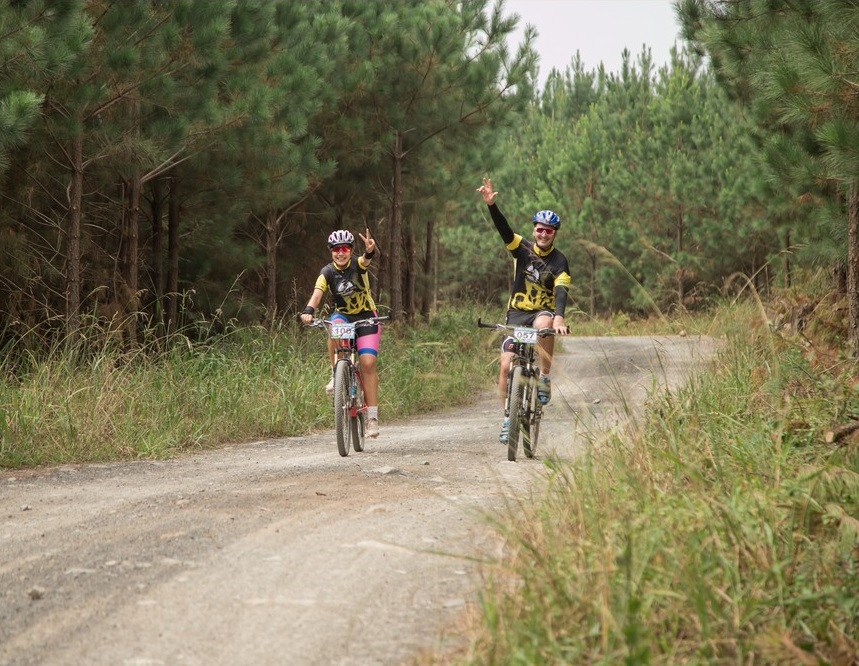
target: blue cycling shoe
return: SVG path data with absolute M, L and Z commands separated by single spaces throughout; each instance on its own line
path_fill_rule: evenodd
M 499 435 L 499 441 L 503 444 L 507 444 L 508 437 L 509 433 L 509 419 L 505 419 L 502 426 L 501 431 Z
M 543 376 L 542 375 L 538 378 L 537 389 L 537 398 L 542 405 L 548 404 L 551 398 L 551 381 L 549 377 Z

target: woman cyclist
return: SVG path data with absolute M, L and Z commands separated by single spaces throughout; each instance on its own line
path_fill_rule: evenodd
M 365 251 L 355 259 L 353 255 L 355 240 L 353 234 L 347 230 L 335 230 L 328 238 L 328 246 L 332 254 L 332 262 L 323 267 L 316 281 L 313 292 L 301 316 L 302 323 L 310 323 L 326 292 L 330 292 L 334 302 L 334 311 L 328 319 L 332 322 L 351 322 L 376 316 L 376 307 L 371 295 L 368 272 L 368 268 L 376 252 L 376 244 L 368 228 L 365 235 L 358 234 L 365 246 Z M 379 435 L 378 412 L 378 387 L 377 360 L 380 341 L 380 326 L 375 325 L 356 328 L 356 340 L 367 408 L 367 436 L 375 438 Z M 328 347 L 331 366 L 331 378 L 325 388 L 327 394 L 332 395 L 334 387 L 335 342 L 329 338 Z

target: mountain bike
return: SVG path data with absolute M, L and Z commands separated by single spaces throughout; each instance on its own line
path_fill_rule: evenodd
M 521 438 L 525 455 L 529 458 L 535 457 L 544 405 L 537 399 L 537 379 L 539 375 L 539 368 L 535 358 L 535 348 L 539 337 L 555 334 L 552 328 L 539 329 L 503 324 L 485 324 L 478 318 L 477 327 L 495 329 L 509 334 L 513 341 L 513 355 L 507 377 L 505 408 L 505 418 L 510 420 L 507 441 L 508 461 L 516 461 L 519 443 Z
M 376 325 L 389 317 L 372 317 L 352 322 L 333 322 L 322 319 L 315 319 L 306 327 L 326 329 L 331 338 L 336 341 L 335 354 L 333 402 L 336 439 L 339 454 L 344 457 L 348 456 L 351 448 L 358 452 L 364 451 L 367 406 L 365 400 L 364 384 L 359 365 L 356 332 L 357 328 Z

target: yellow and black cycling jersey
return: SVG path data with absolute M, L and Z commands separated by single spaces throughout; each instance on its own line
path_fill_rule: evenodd
M 361 313 L 373 313 L 376 309 L 371 293 L 367 268 L 362 266 L 360 260 L 352 257 L 347 265 L 341 269 L 332 262 L 323 267 L 314 286 L 324 292 L 329 291 L 333 298 L 335 310 L 347 315 L 353 315 Z
M 527 312 L 540 311 L 549 311 L 558 316 L 564 316 L 568 291 L 571 281 L 568 262 L 564 254 L 552 246 L 545 253 L 535 243 L 512 231 L 506 219 L 494 203 L 489 208 L 492 219 L 514 261 L 514 274 L 508 308 Z

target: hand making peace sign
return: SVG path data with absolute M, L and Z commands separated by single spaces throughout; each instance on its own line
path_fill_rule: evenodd
M 366 235 L 358 234 L 361 239 L 365 245 L 365 257 L 372 257 L 376 247 L 376 242 L 371 236 L 369 228 L 366 228 Z

